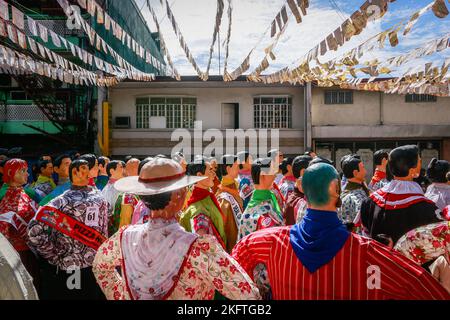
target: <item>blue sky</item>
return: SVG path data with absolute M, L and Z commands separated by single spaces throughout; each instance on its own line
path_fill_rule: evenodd
M 292 65 L 338 26 L 366 1 L 363 0 L 310 0 L 310 7 L 301 24 L 297 24 L 293 18 L 275 50 L 276 59 L 265 73 L 270 73 Z M 264 49 L 270 42 L 270 37 L 267 32 L 266 37 L 262 36 L 286 0 L 233 0 L 233 25 L 230 46 L 229 70 L 238 67 L 251 49 L 261 40 L 261 44 L 256 49 L 251 59 L 251 72 L 256 67 L 264 56 Z M 216 0 L 169 0 L 172 10 L 189 47 L 201 69 L 206 70 L 216 13 Z M 370 60 L 377 58 L 382 61 L 388 58 L 419 47 L 431 40 L 444 36 L 450 32 L 450 15 L 443 19 L 438 18 L 429 10 L 420 20 L 405 38 L 399 33 L 399 45 L 393 49 L 388 45 L 382 50 L 375 50 L 363 56 L 361 60 Z M 324 61 L 341 55 L 370 37 L 409 17 L 415 12 L 434 0 L 398 0 L 389 5 L 388 13 L 381 19 L 371 23 L 361 34 L 353 38 L 336 52 L 327 53 L 320 61 Z M 178 70 L 183 75 L 192 75 L 196 74 L 180 47 L 159 0 L 149 0 L 161 22 L 161 28 L 171 55 Z M 393 76 L 401 74 L 412 66 L 424 65 L 427 61 L 440 64 L 450 56 L 450 47 L 440 53 L 412 61 L 392 71 Z M 221 47 L 221 74 L 225 55 L 225 48 L 222 44 L 226 36 L 228 21 L 226 14 L 227 4 L 220 31 Z M 143 0 L 135 0 L 139 8 L 143 7 L 143 14 L 152 30 L 156 29 Z M 216 43 L 210 74 L 219 74 L 218 48 Z M 450 3 L 445 2 L 450 9 Z

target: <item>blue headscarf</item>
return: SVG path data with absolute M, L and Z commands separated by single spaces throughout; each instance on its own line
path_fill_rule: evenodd
M 339 219 L 336 212 L 307 209 L 307 212 L 301 223 L 293 226 L 290 231 L 290 242 L 295 253 L 298 258 L 311 274 L 321 267 L 331 261 L 342 248 L 350 235 L 343 223 Z

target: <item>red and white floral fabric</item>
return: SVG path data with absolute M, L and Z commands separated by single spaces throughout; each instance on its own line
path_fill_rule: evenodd
M 23 188 L 19 188 L 9 187 L 4 197 L 0 202 L 0 215 L 6 214 L 9 212 L 13 212 L 27 224 L 34 216 L 38 206 L 25 192 Z M 13 225 L 5 221 L 0 221 L 0 231 L 10 242 L 17 251 L 24 251 L 29 250 L 27 243 L 27 237 L 21 236 L 22 233 L 17 230 Z
M 207 235 L 198 237 L 191 245 L 188 253 L 184 258 L 183 264 L 173 279 L 173 287 L 167 292 L 165 297 L 159 297 L 169 300 L 212 300 L 216 290 L 229 299 L 252 300 L 261 298 L 257 288 L 250 278 L 234 259 L 227 254 L 213 236 Z M 107 299 L 112 300 L 124 300 L 139 299 L 143 297 L 131 295 L 126 279 L 131 277 L 130 271 L 123 268 L 124 256 L 120 239 L 126 227 L 120 230 L 100 247 L 94 261 L 93 270 L 97 280 Z M 117 272 L 117 267 L 122 267 L 121 275 Z
M 443 255 L 450 250 L 450 227 L 448 221 L 432 224 L 431 224 L 414 229 L 405 234 L 396 244 L 395 249 L 414 261 L 420 265 L 433 260 Z

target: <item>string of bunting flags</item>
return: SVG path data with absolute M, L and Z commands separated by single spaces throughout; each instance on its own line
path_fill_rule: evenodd
M 96 73 L 89 71 L 77 65 L 39 43 L 32 38 L 26 35 L 25 29 L 24 16 L 22 12 L 13 6 L 11 6 L 12 20 L 9 20 L 8 10 L 4 11 L 2 10 L 9 7 L 0 5 L 0 36 L 9 38 L 14 43 L 18 45 L 25 50 L 29 48 L 35 55 L 39 56 L 44 60 L 50 60 L 54 65 L 54 70 L 60 70 L 54 74 L 59 75 L 59 80 L 66 82 L 71 79 L 69 83 L 76 83 L 76 77 L 82 77 L 86 79 L 86 85 L 93 85 L 98 83 L 98 79 L 104 77 L 99 77 Z M 112 85 L 117 83 L 125 78 L 125 74 L 117 72 L 111 71 L 107 73 L 114 74 L 114 77 L 108 77 L 109 80 L 103 83 Z M 20 59 L 36 63 L 34 59 L 30 57 L 24 59 L 21 54 Z M 63 77 L 64 72 L 74 75 L 73 77 Z M 41 29 L 41 33 L 49 31 L 46 29 Z M 46 76 L 51 76 L 51 72 L 47 72 Z M 49 68 L 43 69 L 44 70 L 50 70 Z M 54 42 L 57 40 L 51 40 Z
M 0 45 L 0 66 L 5 73 L 12 74 L 26 74 L 31 73 L 36 74 L 64 82 L 70 84 L 92 86 L 112 86 L 119 83 L 118 77 L 104 77 L 79 67 L 74 70 L 67 70 L 58 66 L 53 65 L 43 61 L 39 61 L 2 45 Z
M 298 25 L 308 13 L 309 0 L 286 0 L 260 39 L 253 47 L 238 67 L 230 73 L 228 69 L 233 9 L 232 0 L 227 0 L 228 8 L 227 12 L 228 26 L 226 38 L 222 44 L 225 48 L 225 62 L 223 72 L 223 81 L 233 81 L 250 69 L 250 59 L 263 40 L 270 36 L 269 44 L 265 46 L 263 58 L 255 68 L 247 77 L 248 81 L 267 83 L 288 82 L 292 84 L 310 82 L 314 82 L 323 87 L 337 86 L 359 90 L 382 91 L 389 93 L 423 93 L 439 95 L 449 95 L 449 57 L 440 66 L 428 62 L 424 65 L 416 64 L 398 77 L 381 80 L 376 77 L 391 74 L 394 69 L 420 58 L 442 52 L 450 47 L 450 33 L 427 42 L 421 46 L 407 52 L 393 56 L 387 59 L 373 59 L 362 61 L 364 55 L 376 49 L 383 49 L 387 43 L 392 47 L 398 46 L 400 42 L 399 35 L 406 37 L 425 14 L 431 10 L 437 18 L 444 19 L 450 14 L 445 0 L 432 0 L 408 18 L 385 29 L 337 57 L 321 62 L 321 58 L 331 51 L 336 51 L 368 27 L 369 22 L 380 19 L 388 12 L 390 4 L 396 0 L 367 0 L 333 31 L 317 42 L 315 46 L 288 66 L 276 72 L 266 75 L 261 75 L 276 58 L 274 50 L 294 17 Z M 139 81 L 150 81 L 156 79 L 154 74 L 141 71 L 115 51 L 77 11 L 73 9 L 68 0 L 57 0 L 67 17 L 75 19 L 87 36 L 91 45 L 114 59 L 116 65 L 110 63 L 74 44 L 45 25 L 35 20 L 4 0 L 0 0 L 0 37 L 5 37 L 24 50 L 30 50 L 37 58 L 4 46 L 0 46 L 0 66 L 3 71 L 10 73 L 28 73 L 32 72 L 68 83 L 107 86 L 114 85 L 127 78 Z M 167 66 L 152 55 L 150 51 L 132 37 L 94 0 L 77 0 L 76 2 L 93 18 L 139 57 L 164 74 L 180 80 L 181 78 L 173 62 L 161 31 L 157 16 L 149 0 L 145 2 L 155 23 L 159 38 L 163 57 L 167 62 Z M 205 73 L 200 69 L 187 44 L 167 0 L 159 0 L 165 12 L 178 41 L 188 60 L 203 81 L 208 81 L 214 49 L 220 30 L 225 10 L 225 0 L 216 0 L 217 5 L 213 32 Z M 94 72 L 86 69 L 70 61 L 45 46 L 51 42 L 57 48 L 64 48 L 86 65 L 102 72 Z M 358 78 L 358 73 L 364 74 L 368 79 Z
M 78 24 L 81 25 L 84 31 L 87 35 L 89 39 L 91 45 L 96 47 L 96 49 L 112 56 L 121 68 L 127 70 L 127 76 L 133 80 L 142 81 L 151 81 L 155 78 L 154 74 L 145 73 L 139 70 L 133 66 L 114 50 L 104 39 L 100 37 L 97 33 L 81 15 L 79 12 L 72 10 L 67 0 L 56 0 L 61 7 L 68 18 L 72 15 L 74 16 Z
M 225 50 L 224 72 L 223 78 L 228 80 L 230 76 L 228 72 L 228 68 L 229 50 L 229 46 L 231 37 L 232 27 L 232 17 L 233 9 L 232 0 L 228 0 L 228 8 L 227 12 L 228 20 L 228 26 L 226 39 L 224 40 Z
M 272 51 L 275 46 L 286 29 L 289 19 L 286 5 L 289 6 L 291 12 L 296 18 L 297 24 L 302 22 L 300 11 L 306 16 L 306 10 L 309 6 L 309 0 L 297 0 L 296 2 L 288 0 L 282 7 L 271 24 L 270 31 L 271 29 L 270 37 L 274 38 L 269 46 L 265 50 L 265 56 L 249 80 L 255 81 L 260 73 L 267 69 L 269 65 L 268 57 L 271 57 L 272 61 L 276 59 Z M 261 38 L 253 47 L 239 66 L 231 73 L 224 73 L 224 81 L 231 81 L 235 80 L 250 68 L 250 60 L 251 56 L 263 39 L 267 31 L 263 33 Z
M 12 23 L 22 31 L 17 30 L 13 31 L 13 26 L 7 27 L 12 30 L 8 33 L 10 35 L 9 39 L 21 46 L 23 49 L 27 49 L 27 42 L 25 42 L 25 37 L 28 42 L 28 46 L 34 54 L 42 53 L 44 60 L 45 58 L 45 53 L 52 62 L 55 58 L 55 53 L 34 40 L 33 38 L 27 35 L 24 19 L 26 18 L 28 31 L 32 36 L 37 37 L 42 40 L 43 43 L 49 43 L 49 34 L 53 44 L 59 48 L 63 47 L 71 52 L 73 56 L 78 58 L 86 64 L 92 67 L 94 67 L 106 73 L 114 75 L 122 79 L 126 78 L 127 74 L 131 77 L 138 77 L 127 73 L 131 72 L 126 70 L 111 64 L 95 56 L 57 34 L 52 30 L 46 27 L 25 14 L 12 5 L 10 5 L 12 14 Z M 6 36 L 2 31 L 4 28 L 4 24 L 9 19 L 7 11 L 1 11 L 0 19 L 0 35 Z M 16 32 L 18 36 L 18 44 L 15 39 L 14 35 Z
M 154 57 L 150 51 L 146 49 L 137 41 L 130 35 L 106 12 L 102 8 L 95 0 L 77 0 L 77 2 L 81 8 L 85 9 L 94 19 L 95 17 L 97 23 L 103 25 L 105 29 L 113 34 L 115 38 L 122 42 L 123 45 L 125 45 L 139 57 L 156 68 L 160 73 L 163 69 L 163 65 L 158 59 Z
M 215 43 L 219 32 L 224 9 L 224 4 L 223 0 L 217 0 L 217 10 L 213 35 L 213 39 L 209 51 L 209 57 L 206 72 L 202 72 L 193 56 L 177 23 L 174 15 L 171 9 L 167 0 L 161 2 L 166 8 L 168 18 L 171 23 L 174 32 L 178 39 L 179 43 L 185 54 L 187 59 L 193 67 L 200 79 L 207 81 L 209 77 L 209 72 Z
M 156 27 L 159 34 L 160 43 L 163 54 L 165 56 L 170 69 L 170 73 L 169 71 L 170 76 L 174 78 L 179 81 L 181 80 L 181 77 L 178 72 L 174 65 L 171 57 L 166 45 L 156 14 L 150 4 L 150 0 L 147 0 L 147 6 L 149 10 Z
M 398 39 L 397 35 L 404 26 L 403 34 L 407 35 L 423 14 L 431 9 L 437 18 L 445 18 L 448 14 L 441 4 L 436 6 L 437 1 L 434 1 L 412 15 L 407 23 L 402 22 L 379 33 L 364 42 L 343 55 L 343 58 L 334 58 L 322 64 L 317 57 L 315 58 L 316 66 L 310 67 L 308 59 L 294 69 L 286 68 L 266 76 L 262 76 L 250 80 L 268 83 L 284 82 L 297 83 L 302 83 L 306 81 L 315 81 L 321 86 L 345 85 L 349 81 L 358 82 L 362 82 L 361 78 L 357 79 L 356 72 L 363 72 L 371 77 L 364 85 L 366 86 L 381 74 L 387 74 L 391 72 L 390 66 L 399 66 L 405 63 L 418 58 L 436 53 L 448 48 L 450 44 L 448 35 L 439 38 L 429 42 L 423 46 L 415 49 L 407 53 L 392 57 L 388 59 L 383 63 L 377 60 L 367 61 L 361 63 L 357 60 L 368 52 L 376 48 L 383 48 L 387 38 L 391 46 L 398 46 Z M 408 89 L 397 80 L 395 83 L 397 87 L 402 85 L 403 91 Z M 355 80 L 348 80 L 348 75 L 354 76 Z M 364 66 L 358 68 L 354 67 L 359 64 Z M 426 90 L 431 90 L 428 85 Z M 414 88 L 416 91 L 421 89 Z M 391 84 L 391 90 L 394 90 Z M 443 71 L 447 70 L 443 67 Z

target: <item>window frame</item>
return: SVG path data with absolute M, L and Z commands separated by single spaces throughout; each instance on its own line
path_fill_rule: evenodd
M 418 94 L 412 93 L 414 94 L 406 94 L 405 97 L 405 103 L 436 103 L 437 101 L 437 96 L 435 96 L 427 94 Z
M 293 99 L 291 95 L 257 95 L 253 97 L 253 126 L 257 129 L 292 129 L 292 117 Z M 283 102 L 276 102 L 282 99 L 286 100 Z
M 153 95 L 149 96 L 143 96 L 135 97 L 136 129 L 151 130 L 171 130 L 181 128 L 190 129 L 194 129 L 196 120 L 197 98 L 192 96 Z M 166 128 L 151 128 L 150 123 L 150 117 L 166 117 Z M 145 98 L 147 103 L 138 103 L 139 101 L 144 102 Z M 174 100 L 179 99 L 179 104 Z M 157 100 L 161 98 L 161 102 Z
M 324 104 L 327 105 L 341 105 L 354 104 L 354 91 L 352 90 L 325 90 L 324 93 Z M 331 95 L 330 99 L 326 99 L 328 94 L 332 94 Z M 347 99 L 347 95 L 349 95 L 350 99 L 348 101 Z M 333 98 L 333 94 L 335 94 L 334 100 Z

